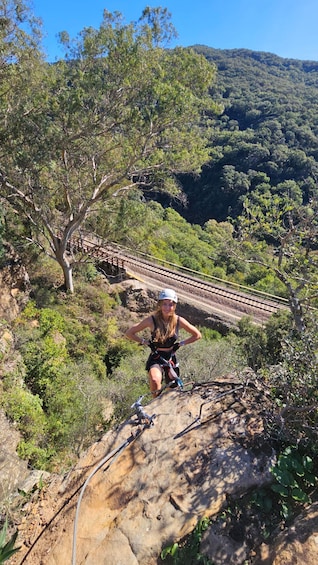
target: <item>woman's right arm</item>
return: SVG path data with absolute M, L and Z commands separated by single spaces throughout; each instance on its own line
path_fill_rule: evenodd
M 134 325 L 125 332 L 125 336 L 129 339 L 136 342 L 137 343 L 142 344 L 146 344 L 148 340 L 145 340 L 145 339 L 138 336 L 137 334 L 142 331 L 148 328 L 152 329 L 153 325 L 151 315 L 140 322 Z

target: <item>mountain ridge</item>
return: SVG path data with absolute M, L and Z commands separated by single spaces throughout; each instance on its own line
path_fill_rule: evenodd
M 203 225 L 209 220 L 225 221 L 230 217 L 233 221 L 241 213 L 243 195 L 263 187 L 272 194 L 281 190 L 287 190 L 291 182 L 301 191 L 305 203 L 316 193 L 316 183 L 318 164 L 318 62 L 285 59 L 273 54 L 242 49 L 224 50 L 196 45 L 192 48 L 207 58 L 217 68 L 216 79 L 210 90 L 212 98 L 225 108 L 219 116 L 211 116 L 211 160 L 203 166 L 200 175 L 180 175 L 179 179 L 188 202 L 186 207 L 166 196 L 157 197 L 162 204 L 172 206 L 190 223 Z

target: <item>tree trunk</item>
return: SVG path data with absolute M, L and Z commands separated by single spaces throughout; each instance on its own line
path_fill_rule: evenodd
M 305 325 L 302 311 L 302 307 L 301 302 L 291 288 L 290 288 L 289 298 L 288 296 L 291 311 L 293 315 L 295 326 L 298 332 L 301 334 L 305 331 Z
M 65 241 L 57 237 L 58 238 L 54 238 L 54 242 L 55 256 L 58 263 L 61 267 L 63 272 L 64 280 L 64 285 L 67 292 L 73 293 L 74 291 L 72 265 L 67 256 L 66 245 Z
M 63 270 L 64 280 L 64 284 L 67 291 L 71 293 L 74 293 L 72 267 L 69 262 L 63 262 L 63 264 L 61 264 L 61 266 Z
M 288 292 L 288 299 L 290 308 L 294 321 L 295 327 L 300 334 L 303 334 L 306 328 L 304 320 L 301 301 L 297 295 L 297 291 L 293 289 L 291 284 L 280 270 L 275 270 L 276 273 L 281 282 L 284 284 Z

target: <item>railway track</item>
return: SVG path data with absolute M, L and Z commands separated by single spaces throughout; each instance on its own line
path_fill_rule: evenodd
M 142 256 L 137 256 L 119 245 L 102 245 L 86 238 L 77 240 L 75 244 L 77 249 L 89 254 L 100 262 L 104 261 L 117 266 L 132 276 L 143 281 L 155 289 L 159 289 L 165 286 L 174 288 L 180 296 L 199 306 L 204 310 L 209 311 L 224 319 L 228 318 L 235 322 L 245 316 L 249 316 L 257 323 L 263 323 L 276 311 L 287 306 L 287 301 L 278 297 L 273 297 L 263 293 L 253 294 L 244 287 L 244 292 L 239 286 L 232 283 L 217 284 L 209 280 L 204 280 L 205 275 L 196 276 L 190 271 L 176 265 L 168 264 L 168 267 L 158 264 Z M 231 289 L 230 285 L 237 287 Z

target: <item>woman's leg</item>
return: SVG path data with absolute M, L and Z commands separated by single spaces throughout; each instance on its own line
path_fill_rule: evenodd
M 156 365 L 151 366 L 148 373 L 149 375 L 149 380 L 150 392 L 151 390 L 153 396 L 156 397 L 161 389 L 162 385 L 162 371 L 160 365 L 156 364 Z

